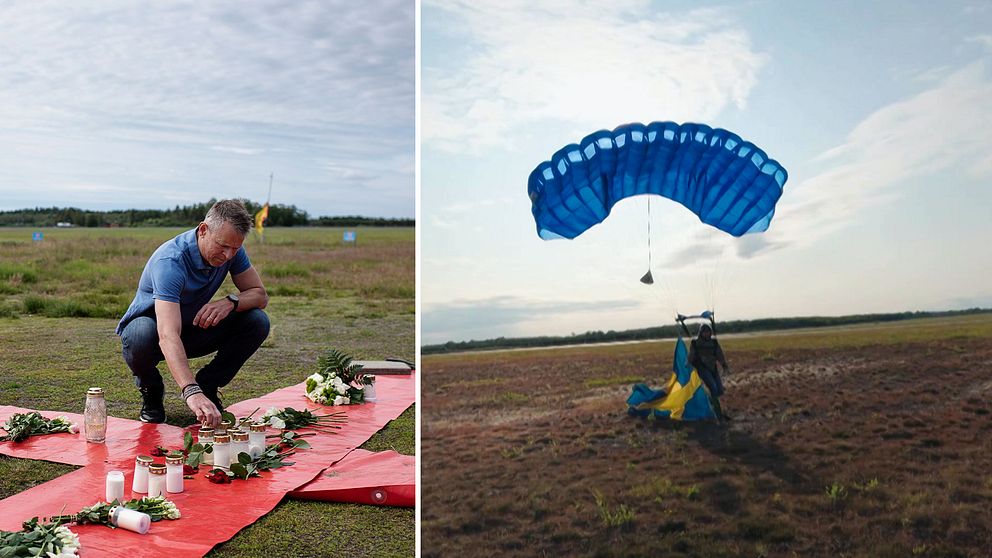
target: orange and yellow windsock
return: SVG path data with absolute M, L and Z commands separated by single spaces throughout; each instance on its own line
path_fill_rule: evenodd
M 258 234 L 261 235 L 263 234 L 263 229 L 264 221 L 267 219 L 269 207 L 267 202 L 260 211 L 256 213 L 255 218 L 255 229 Z

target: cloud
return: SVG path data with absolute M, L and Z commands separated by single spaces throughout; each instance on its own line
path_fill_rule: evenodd
M 262 150 L 258 149 L 238 147 L 232 146 L 223 146 L 218 145 L 214 146 L 211 146 L 211 149 L 218 151 L 242 155 L 256 155 L 262 152 Z
M 992 159 L 987 152 L 992 140 L 992 85 L 985 62 L 977 62 L 953 72 L 937 85 L 912 97 L 878 109 L 854 127 L 843 143 L 825 151 L 812 162 L 822 169 L 794 184 L 787 184 L 770 229 L 760 241 L 750 241 L 741 254 L 750 257 L 787 245 L 806 245 L 818 238 L 844 227 L 855 216 L 905 195 L 900 188 L 910 180 L 937 176 L 944 171 L 960 170 L 976 177 L 992 176 Z
M 422 303 L 422 335 L 426 343 L 441 342 L 452 340 L 480 339 L 492 337 L 500 332 L 504 335 L 518 335 L 522 325 L 536 321 L 565 320 L 580 314 L 610 311 L 615 312 L 639 307 L 642 302 L 634 300 L 563 301 L 534 300 L 513 296 L 501 296 L 480 300 L 458 300 L 447 303 Z
M 157 2 L 137 8 L 130 2 L 69 3 L 41 0 L 0 6 L 0 82 L 5 83 L 0 95 L 0 143 L 16 147 L 33 141 L 48 154 L 17 161 L 19 153 L 6 153 L 17 164 L 5 166 L 6 187 L 48 192 L 47 201 L 63 196 L 46 164 L 63 149 L 85 144 L 87 160 L 62 161 L 60 171 L 79 181 L 106 182 L 108 171 L 120 170 L 114 181 L 132 187 L 132 198 L 141 199 L 144 185 L 118 167 L 130 157 L 143 157 L 136 166 L 162 177 L 168 168 L 176 171 L 170 189 L 198 202 L 206 181 L 225 191 L 242 192 L 250 179 L 265 183 L 270 170 L 306 188 L 310 193 L 290 201 L 314 213 L 321 214 L 321 193 L 357 176 L 323 172 L 318 162 L 332 157 L 345 168 L 362 169 L 369 184 L 386 184 L 405 195 L 406 216 L 414 213 L 414 172 L 411 164 L 397 181 L 397 169 L 381 164 L 412 159 L 415 147 L 415 3 L 404 0 L 365 2 L 303 0 L 289 3 L 267 0 L 251 3 L 180 0 Z M 365 214 L 381 214 L 383 205 L 377 197 L 348 199 Z
M 565 122 L 581 128 L 611 128 L 622 122 L 654 120 L 661 113 L 674 120 L 690 119 L 709 120 L 730 105 L 743 107 L 766 57 L 752 49 L 748 34 L 733 24 L 725 14 L 713 8 L 682 13 L 661 13 L 650 2 L 556 2 L 433 0 L 425 4 L 439 29 L 438 34 L 450 35 L 449 45 L 464 44 L 459 55 L 452 56 L 450 49 L 431 51 L 426 46 L 423 59 L 424 93 L 422 102 L 423 142 L 454 153 L 489 146 L 508 146 L 508 138 L 531 126 L 548 121 Z
M 967 42 L 976 43 L 988 49 L 992 49 L 992 34 L 983 34 L 969 37 L 964 40 Z

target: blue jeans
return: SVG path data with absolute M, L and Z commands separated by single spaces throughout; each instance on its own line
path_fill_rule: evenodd
M 205 329 L 188 324 L 182 328 L 181 339 L 188 358 L 200 357 L 216 352 L 215 358 L 196 373 L 196 381 L 206 391 L 213 391 L 228 384 L 245 363 L 256 351 L 268 335 L 270 327 L 268 316 L 261 309 L 252 309 L 245 312 L 232 312 L 216 326 Z M 156 319 L 152 316 L 139 316 L 127 324 L 121 335 L 123 357 L 135 378 L 135 383 L 139 388 L 157 392 L 164 391 L 164 384 L 157 366 L 164 358 L 160 348 Z
M 697 367 L 697 372 L 700 378 L 709 390 L 712 396 L 719 397 L 723 395 L 725 390 L 720 376 L 717 370 L 711 370 L 704 366 Z

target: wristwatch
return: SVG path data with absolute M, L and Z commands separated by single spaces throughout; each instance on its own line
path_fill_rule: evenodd
M 226 296 L 226 299 L 230 301 L 234 304 L 232 311 L 237 311 L 237 310 L 239 303 L 239 299 L 238 295 L 230 294 Z

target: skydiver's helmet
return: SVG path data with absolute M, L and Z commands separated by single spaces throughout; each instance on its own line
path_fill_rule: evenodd
M 702 338 L 704 333 L 709 333 L 712 337 L 712 327 L 708 324 L 702 324 L 699 328 L 697 334 L 697 338 Z

